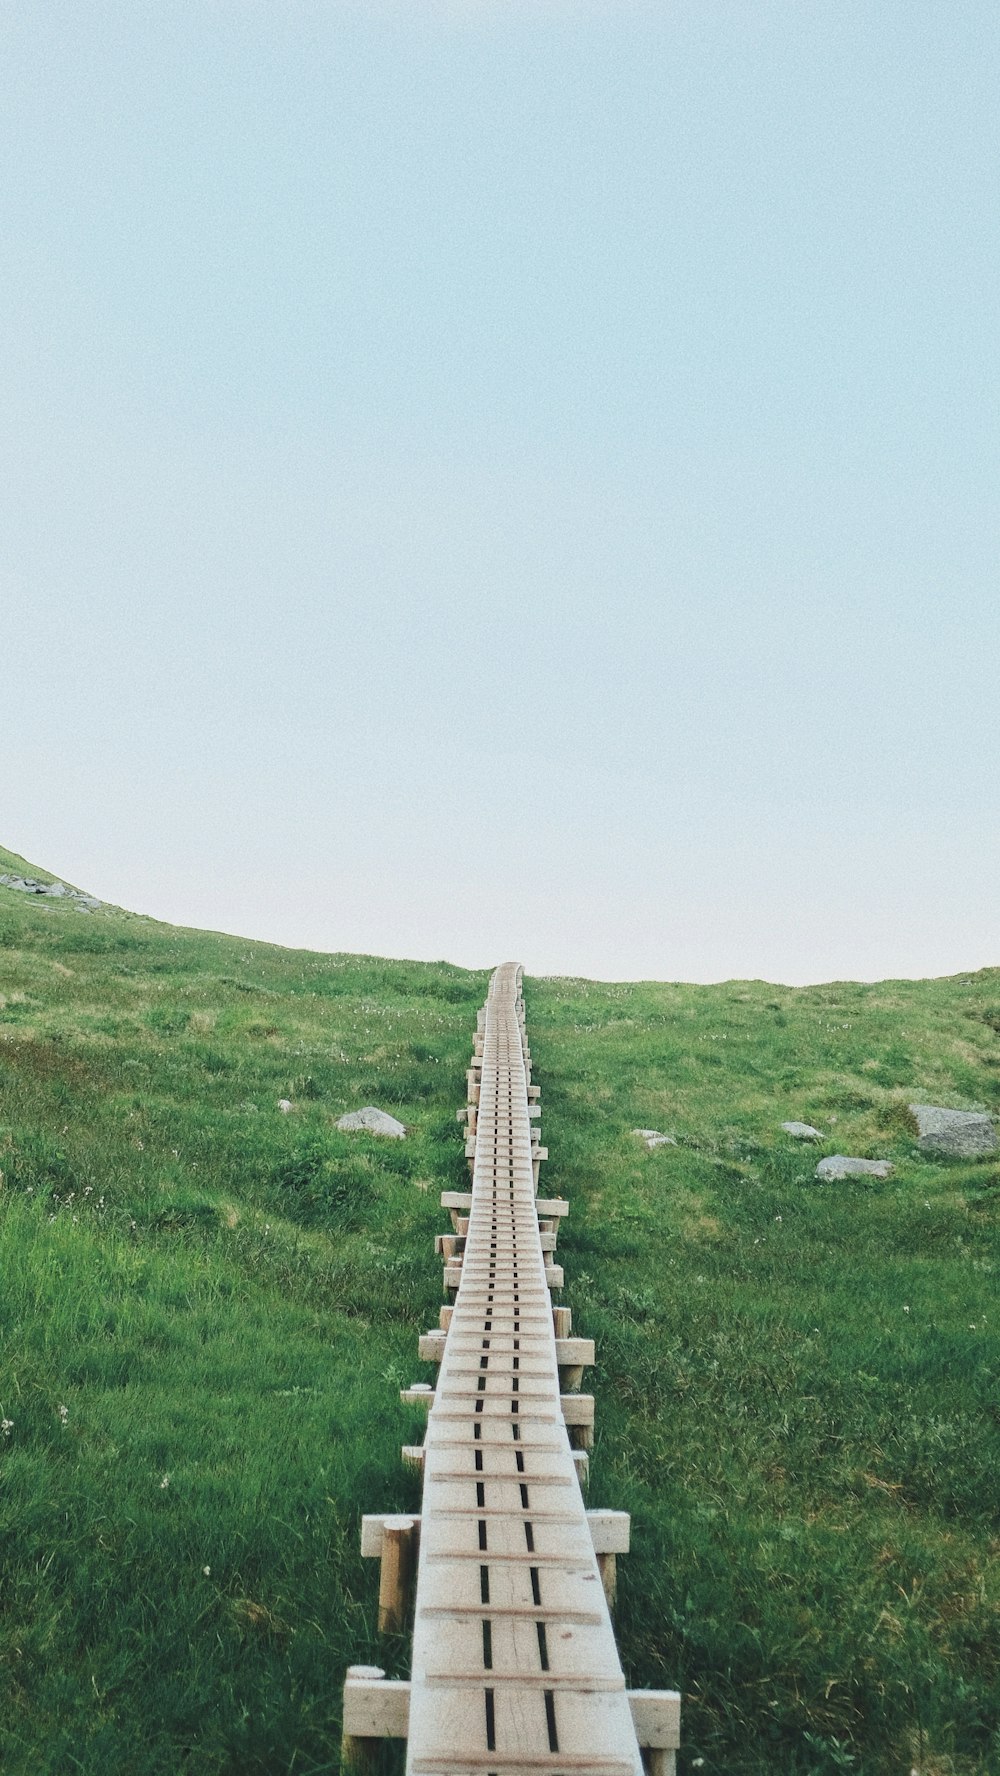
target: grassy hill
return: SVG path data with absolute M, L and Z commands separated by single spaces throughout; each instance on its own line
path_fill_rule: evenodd
M 357 1553 L 361 1510 L 415 1508 L 419 1495 L 397 1452 L 421 1430 L 398 1385 L 433 1374 L 415 1360 L 417 1332 L 436 1322 L 441 1280 L 431 1237 L 445 1225 L 436 1196 L 466 1177 L 456 1110 L 485 977 L 449 967 L 295 952 L 0 889 L 0 1419 L 0 1754 L 6 1771 L 317 1775 L 336 1769 L 343 1667 L 368 1660 L 405 1675 L 409 1643 L 380 1644 L 374 1632 L 376 1574 Z M 754 982 L 705 987 L 528 980 L 525 994 L 549 1160 L 544 1185 L 573 1202 L 561 1247 L 576 1330 L 596 1336 L 598 1427 L 590 1502 L 633 1512 L 633 1553 L 620 1564 L 619 1637 L 630 1683 L 683 1689 L 683 1769 L 715 1776 L 842 1772 L 993 1776 L 1000 1767 L 1000 1424 L 996 1292 L 1000 1166 L 930 1161 L 917 1154 L 907 1100 L 1000 1109 L 1000 973 L 940 981 L 788 990 Z M 834 1150 L 893 1159 L 893 1178 L 816 1184 L 815 1159 Z M 411 1126 L 406 1143 L 337 1133 L 336 1116 L 367 1102 L 385 1106 Z M 780 1131 L 788 1117 L 815 1122 L 830 1140 L 806 1152 Z M 632 1127 L 663 1128 L 678 1144 L 647 1153 Z M 1 851 L 0 872 L 46 874 Z

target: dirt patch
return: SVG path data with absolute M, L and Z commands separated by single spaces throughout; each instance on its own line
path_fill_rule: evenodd
M 58 1080 L 77 1089 L 99 1089 L 107 1085 L 107 1077 L 104 1071 L 89 1064 L 77 1054 L 69 1051 L 60 1041 L 35 1036 L 17 1029 L 4 1043 L 3 1058 L 7 1065 L 25 1075 L 43 1082 Z

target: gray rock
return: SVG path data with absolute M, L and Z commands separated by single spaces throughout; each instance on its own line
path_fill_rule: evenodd
M 5 875 L 0 877 L 0 882 L 17 891 L 38 894 L 47 892 L 49 885 L 34 878 L 27 878 L 16 875 Z
M 837 1181 L 849 1176 L 866 1174 L 884 1179 L 891 1175 L 894 1169 L 892 1163 L 884 1160 L 873 1161 L 861 1158 L 835 1155 L 826 1157 L 819 1162 L 815 1170 L 815 1177 L 822 1181 Z
M 642 1139 L 649 1150 L 664 1145 L 677 1145 L 675 1138 L 667 1134 L 651 1129 L 634 1129 L 631 1134 Z
M 784 1131 L 796 1139 L 809 1140 L 823 1139 L 821 1132 L 810 1125 L 796 1121 L 785 1121 L 781 1126 Z
M 927 1105 L 911 1104 L 909 1108 L 918 1125 L 918 1147 L 922 1152 L 956 1157 L 973 1157 L 994 1152 L 999 1144 L 990 1115 L 980 1112 L 962 1111 Z
M 395 1138 L 404 1138 L 406 1133 L 405 1125 L 375 1106 L 366 1106 L 359 1111 L 345 1114 L 338 1120 L 337 1128 L 346 1131 L 365 1131 Z
M 94 911 L 100 909 L 103 904 L 96 898 L 66 885 L 59 881 L 48 883 L 35 878 L 6 874 L 1 874 L 0 884 L 20 892 L 56 898 L 69 898 L 82 910 Z

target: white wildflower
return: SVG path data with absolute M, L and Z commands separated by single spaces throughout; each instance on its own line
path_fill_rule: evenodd
M 162 1476 L 160 1483 L 160 1489 L 163 1490 L 168 1488 L 170 1483 L 170 1475 L 167 1473 Z

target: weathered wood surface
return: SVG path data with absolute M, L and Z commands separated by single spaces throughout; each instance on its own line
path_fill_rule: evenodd
M 560 1386 L 560 1355 L 577 1370 L 594 1356 L 587 1340 L 557 1351 L 550 1287 L 561 1285 L 562 1273 L 542 1247 L 536 1191 L 540 1151 L 530 1126 L 539 1113 L 524 1033 L 520 968 L 508 963 L 495 972 L 469 1075 L 468 1155 L 472 1170 L 472 1192 L 447 1193 L 443 1205 L 468 1222 L 461 1251 L 442 1242 L 446 1281 L 458 1290 L 453 1309 L 424 1351 L 441 1362 L 422 1451 L 407 1451 L 423 1465 L 423 1486 L 408 1719 L 407 1771 L 413 1776 L 506 1776 L 537 1771 L 566 1776 L 641 1776 L 643 1762 L 612 1628 L 595 1540 L 604 1560 L 627 1547 L 627 1527 L 618 1519 L 593 1535 L 577 1473 L 586 1466 L 585 1451 L 571 1449 L 570 1434 L 586 1444 L 592 1435 L 593 1400 Z M 545 1202 L 544 1219 L 561 1219 L 565 1204 Z M 558 1328 L 569 1339 L 568 1314 Z

